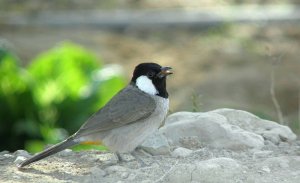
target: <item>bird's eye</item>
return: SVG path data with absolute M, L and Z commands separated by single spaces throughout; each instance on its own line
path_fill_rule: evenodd
M 148 71 L 147 76 L 150 78 L 154 77 L 155 73 L 153 72 L 149 72 Z

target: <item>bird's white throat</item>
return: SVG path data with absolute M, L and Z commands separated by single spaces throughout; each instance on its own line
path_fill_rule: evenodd
M 154 95 L 158 94 L 158 92 L 152 81 L 153 80 L 151 80 L 146 76 L 141 76 L 136 79 L 136 86 L 141 90 L 149 94 Z

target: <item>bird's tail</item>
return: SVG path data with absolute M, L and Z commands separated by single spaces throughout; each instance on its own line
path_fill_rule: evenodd
M 17 165 L 19 169 L 20 168 L 21 168 L 32 163 L 40 160 L 51 155 L 52 155 L 65 149 L 76 144 L 78 144 L 79 143 L 75 141 L 74 142 L 73 137 L 71 137 L 67 139 L 45 150 L 39 153 L 28 159 Z

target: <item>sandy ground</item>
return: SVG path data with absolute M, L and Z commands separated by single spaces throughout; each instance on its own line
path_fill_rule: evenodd
M 262 150 L 258 151 L 253 150 L 237 152 L 221 149 L 216 149 L 205 147 L 194 150 L 192 154 L 184 158 L 176 158 L 168 155 L 162 156 L 149 156 L 142 153 L 138 153 L 138 158 L 142 160 L 145 164 L 142 163 L 129 154 L 123 154 L 124 162 L 117 162 L 116 156 L 112 153 L 95 151 L 85 151 L 79 152 L 63 151 L 63 152 L 29 166 L 19 171 L 14 162 L 18 153 L 12 154 L 7 154 L 7 152 L 1 152 L 0 159 L 0 182 L 42 182 L 81 182 L 173 182 L 175 177 L 179 181 L 186 181 L 186 174 L 190 174 L 191 178 L 189 182 L 198 182 L 201 178 L 205 177 L 205 182 L 224 182 L 224 177 L 227 177 L 226 182 L 266 182 L 270 183 L 277 182 L 297 183 L 300 179 L 300 141 L 289 143 L 284 142 L 276 146 L 267 143 Z M 233 163 L 226 163 L 219 167 L 215 167 L 206 163 L 211 161 L 228 160 Z M 194 175 L 193 172 L 189 167 L 197 164 L 202 166 L 207 165 L 204 169 L 200 169 L 200 176 L 198 173 Z M 211 173 L 201 175 L 201 171 L 205 170 Z M 175 176 L 181 175 L 181 180 Z M 192 180 L 194 176 L 195 180 Z

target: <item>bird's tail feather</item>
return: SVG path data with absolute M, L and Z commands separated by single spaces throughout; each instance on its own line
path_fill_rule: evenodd
M 39 153 L 28 159 L 17 165 L 19 169 L 20 168 L 21 168 L 32 163 L 40 160 L 51 155 L 52 155 L 65 149 L 76 144 L 78 144 L 78 142 L 74 141 L 72 137 L 71 137 L 59 143 Z

